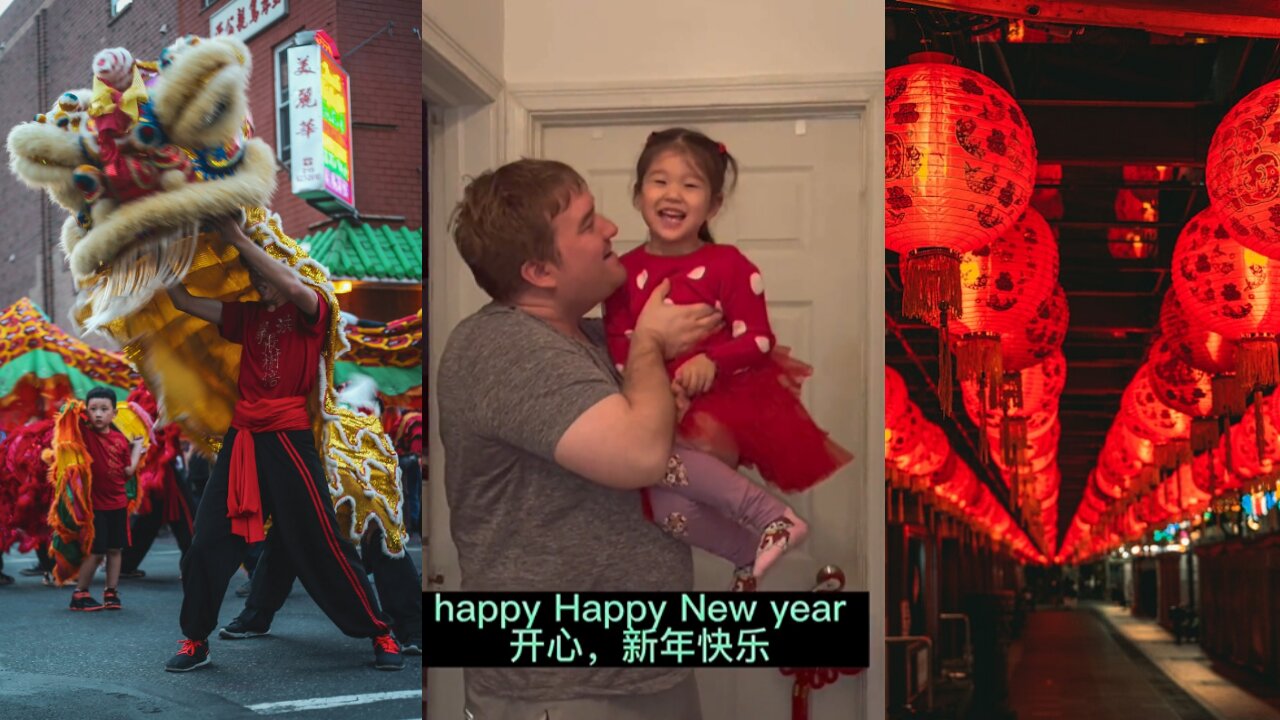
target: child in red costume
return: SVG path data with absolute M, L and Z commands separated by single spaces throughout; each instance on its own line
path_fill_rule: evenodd
M 116 397 L 111 390 L 99 387 L 89 391 L 86 401 L 87 420 L 82 423 L 81 436 L 90 461 L 89 485 L 93 512 L 94 538 L 90 551 L 81 564 L 78 580 L 70 605 L 72 611 L 120 610 L 121 604 L 117 588 L 121 565 L 122 549 L 128 545 L 128 510 L 129 498 L 126 493 L 126 480 L 135 474 L 142 449 L 140 440 L 131 441 L 112 424 L 116 414 Z M 106 555 L 106 586 L 103 603 L 98 603 L 88 592 L 89 583 Z
M 715 244 L 707 225 L 723 204 L 727 174 L 737 166 L 725 147 L 697 132 L 677 127 L 651 134 L 638 162 L 633 198 L 649 229 L 649 242 L 621 257 L 629 279 L 605 304 L 605 322 L 611 354 L 620 367 L 627 357 L 635 318 L 654 292 L 666 293 L 665 303 L 712 305 L 724 313 L 724 327 L 667 364 L 683 413 L 677 430 L 681 444 L 711 453 L 729 467 L 754 466 L 765 480 L 784 492 L 802 492 L 836 472 L 853 458 L 814 423 L 800 401 L 799 390 L 812 370 L 777 346 L 768 318 L 761 272 L 735 247 Z M 672 531 L 671 517 L 679 518 L 680 534 L 689 543 L 735 561 L 735 590 L 752 589 L 755 580 L 778 556 L 807 532 L 804 523 L 788 508 L 736 472 L 726 473 L 700 462 L 695 469 L 689 462 L 696 454 L 683 452 L 686 469 L 682 482 L 662 484 L 646 491 L 646 511 Z M 753 564 L 734 549 L 742 545 L 733 533 L 761 533 Z M 685 522 L 690 516 L 703 520 L 715 513 L 736 523 L 729 531 L 722 522 Z M 774 519 L 760 526 L 761 507 Z M 746 505 L 757 509 L 749 515 L 739 510 Z

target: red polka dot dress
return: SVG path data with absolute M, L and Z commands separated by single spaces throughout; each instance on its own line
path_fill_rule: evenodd
M 712 390 L 694 397 L 678 429 L 681 437 L 700 446 L 739 455 L 742 465 L 755 467 L 764 479 L 784 492 L 798 492 L 812 487 L 851 461 L 852 455 L 829 439 L 827 433 L 816 425 L 800 401 L 801 384 L 813 373 L 811 367 L 790 357 L 788 349 L 778 347 L 769 323 L 762 276 L 754 264 L 733 246 L 704 243 L 698 250 L 683 256 L 653 256 L 642 246 L 621 257 L 629 279 L 605 304 L 605 321 L 610 353 L 620 369 L 628 357 L 630 337 L 637 317 L 654 289 L 668 278 L 672 284 L 667 300 L 676 304 L 711 304 L 724 312 L 724 328 L 666 366 L 671 376 L 687 360 L 704 352 L 717 366 Z

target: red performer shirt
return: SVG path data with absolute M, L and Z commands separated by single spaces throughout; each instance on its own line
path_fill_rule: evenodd
M 225 339 L 243 346 L 238 384 L 241 400 L 248 401 L 306 396 L 315 388 L 318 375 L 319 359 L 327 328 L 329 309 L 324 296 L 317 291 L 318 303 L 316 317 L 308 320 L 296 305 L 286 301 L 272 312 L 261 302 L 239 303 L 223 303 L 220 333 Z
M 125 491 L 126 473 L 131 457 L 131 445 L 125 435 L 113 426 L 105 433 L 99 433 L 86 423 L 82 423 L 81 433 L 90 458 L 91 496 L 94 511 L 116 510 L 126 508 L 129 502 Z
M 655 288 L 665 279 L 671 279 L 668 300 L 678 305 L 704 303 L 722 309 L 724 316 L 724 329 L 706 338 L 687 353 L 669 362 L 668 369 L 671 374 L 688 359 L 704 352 L 717 366 L 716 383 L 722 378 L 759 365 L 767 360 L 776 340 L 769 324 L 762 277 L 757 267 L 733 246 L 706 243 L 696 251 L 683 256 L 662 256 L 650 254 L 643 245 L 625 254 L 621 259 L 628 272 L 627 282 L 605 303 L 605 323 L 610 353 L 619 368 L 625 364 L 629 352 L 630 338 L 637 317 Z

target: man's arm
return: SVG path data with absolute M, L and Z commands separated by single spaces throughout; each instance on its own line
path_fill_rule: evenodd
M 244 232 L 236 218 L 227 218 L 218 226 L 224 238 L 237 249 L 246 264 L 280 292 L 284 299 L 298 307 L 307 318 L 315 318 L 320 301 L 315 291 L 305 285 L 293 271 L 282 263 L 275 260 L 249 238 Z
M 653 293 L 636 322 L 625 367 L 622 392 L 605 397 L 582 413 L 567 429 L 555 446 L 555 461 L 563 467 L 599 484 L 621 489 L 635 489 L 654 485 L 663 478 L 672 449 L 676 411 L 676 403 L 663 360 L 681 354 L 719 326 L 722 315 L 707 305 L 667 305 L 663 303 L 669 290 L 669 282 L 665 281 Z
M 636 489 L 657 484 L 663 477 L 671 451 L 674 431 L 675 405 L 663 359 L 662 347 L 652 335 L 636 334 L 632 339 L 630 352 L 627 359 L 622 392 L 608 396 L 589 408 L 569 426 L 555 447 L 555 461 L 563 467 L 594 482 L 619 489 Z
M 182 312 L 189 314 L 220 326 L 222 321 L 222 302 L 209 298 L 199 298 L 191 295 L 182 284 L 167 288 L 167 293 L 175 308 Z

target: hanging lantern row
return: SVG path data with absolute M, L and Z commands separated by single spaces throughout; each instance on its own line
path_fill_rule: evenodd
M 1036 152 L 1033 134 L 1020 108 L 1005 90 L 985 76 L 956 65 L 953 57 L 928 51 L 911 55 L 907 65 L 892 68 L 886 73 L 885 248 L 899 254 L 903 293 L 902 316 L 925 321 L 939 329 L 939 401 L 945 416 L 952 414 L 952 336 L 958 341 L 960 378 L 978 378 L 994 397 L 1002 372 L 999 344 L 1002 333 L 1029 319 L 1051 289 L 1057 273 L 1057 243 L 1043 218 L 1028 207 L 1036 177 Z
M 1276 396 L 1268 396 L 1280 380 L 1280 206 L 1280 81 L 1274 81 L 1251 92 L 1225 115 L 1211 141 L 1205 171 L 1210 206 L 1193 218 L 1181 232 L 1173 252 L 1172 289 L 1164 299 L 1157 338 L 1139 378 L 1132 383 L 1117 423 L 1130 435 L 1110 435 L 1065 538 L 1058 559 L 1093 557 L 1141 537 L 1148 527 L 1195 512 L 1244 491 L 1274 487 L 1280 455 Z M 1142 459 L 1146 442 L 1159 449 L 1161 438 L 1182 438 L 1182 415 L 1190 419 L 1189 445 L 1194 458 L 1166 449 L 1161 458 Z M 1125 213 L 1140 210 L 1129 201 Z
M 885 372 L 886 403 L 885 432 L 886 476 L 893 487 L 918 493 L 937 509 L 963 521 L 975 532 L 992 540 L 1020 561 L 1033 564 L 1047 563 L 1048 558 L 1018 525 L 972 469 L 955 455 L 944 432 L 936 425 L 928 421 L 908 396 L 906 384 L 897 372 L 886 365 Z M 1050 491 L 1040 490 L 1036 497 L 1038 512 L 1034 519 L 1034 526 L 1056 524 L 1057 496 L 1056 485 Z M 1045 512 L 1053 512 L 1053 522 L 1045 520 Z
M 1234 505 L 1241 495 L 1276 491 L 1280 471 L 1280 395 L 1260 396 L 1238 422 L 1231 423 L 1217 444 L 1170 469 L 1154 463 L 1153 443 L 1143 438 L 1137 438 L 1127 428 L 1133 424 L 1117 419 L 1083 496 L 1056 558 L 1057 562 L 1081 562 L 1140 541 L 1147 529 L 1196 517 L 1208 509 L 1223 510 L 1225 505 Z

